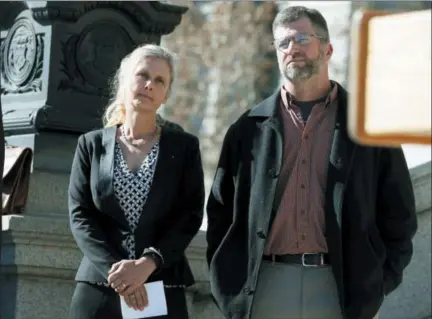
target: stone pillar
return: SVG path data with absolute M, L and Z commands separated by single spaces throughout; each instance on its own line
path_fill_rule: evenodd
M 5 319 L 51 319 L 66 318 L 74 285 L 73 278 L 81 257 L 70 232 L 67 216 L 67 188 L 71 163 L 79 134 L 102 126 L 101 116 L 109 98 L 109 80 L 119 65 L 121 59 L 137 45 L 145 43 L 160 43 L 161 36 L 171 33 L 178 24 L 187 8 L 160 2 L 122 1 L 99 2 L 47 1 L 33 2 L 16 1 L 0 3 L 1 70 L 0 75 L 4 128 L 9 144 L 29 146 L 35 151 L 28 204 L 23 215 L 2 216 L 2 257 L 0 265 L 0 318 Z

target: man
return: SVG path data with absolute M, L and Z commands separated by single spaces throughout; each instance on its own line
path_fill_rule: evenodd
M 333 52 L 326 21 L 318 11 L 302 7 L 290 7 L 279 12 L 273 23 L 273 34 L 279 67 L 284 79 L 283 86 L 271 96 L 245 113 L 229 128 L 224 140 L 217 170 L 207 206 L 208 220 L 207 236 L 208 246 L 207 257 L 210 269 L 211 291 L 218 306 L 227 319 L 303 319 L 370 319 L 376 316 L 384 298 L 401 283 L 403 271 L 412 258 L 412 239 L 417 229 L 413 190 L 403 151 L 399 148 L 372 148 L 355 144 L 348 136 L 346 123 L 347 93 L 341 85 L 329 79 L 328 66 Z

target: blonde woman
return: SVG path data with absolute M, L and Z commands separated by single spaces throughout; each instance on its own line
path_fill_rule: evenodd
M 203 172 L 198 138 L 160 121 L 156 113 L 161 104 L 166 103 L 174 78 L 173 57 L 166 49 L 155 45 L 145 45 L 136 49 L 122 61 L 116 77 L 113 103 L 107 107 L 105 118 L 105 128 L 84 134 L 79 139 L 72 166 L 69 189 L 69 214 L 72 233 L 84 256 L 75 278 L 77 283 L 71 304 L 70 319 L 122 318 L 119 295 L 123 296 L 127 304 L 134 309 L 144 309 L 148 304 L 144 283 L 163 280 L 168 308 L 168 315 L 159 318 L 188 318 L 184 288 L 195 282 L 185 256 L 185 250 L 198 231 L 202 221 L 204 198 Z

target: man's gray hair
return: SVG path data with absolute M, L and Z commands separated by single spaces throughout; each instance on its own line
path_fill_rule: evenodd
M 330 39 L 329 32 L 326 20 L 323 16 L 318 10 L 309 8 L 302 6 L 290 6 L 280 11 L 276 16 L 273 22 L 272 29 L 274 34 L 276 28 L 296 21 L 302 18 L 308 18 L 311 22 L 315 30 L 316 35 L 320 37 L 320 41 L 324 43 L 329 43 Z

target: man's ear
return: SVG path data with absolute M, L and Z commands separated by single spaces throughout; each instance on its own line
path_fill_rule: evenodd
M 333 48 L 332 44 L 328 43 L 326 46 L 326 51 L 325 56 L 327 61 L 331 59 L 330 58 L 332 57 L 333 52 Z

